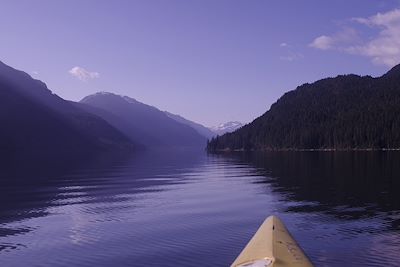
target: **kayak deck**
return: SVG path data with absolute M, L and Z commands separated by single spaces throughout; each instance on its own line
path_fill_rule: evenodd
M 269 216 L 264 222 L 243 250 L 231 266 L 234 267 L 283 267 L 289 266 L 298 267 L 306 267 L 313 266 L 312 264 L 297 243 L 292 237 L 280 219 L 274 216 Z

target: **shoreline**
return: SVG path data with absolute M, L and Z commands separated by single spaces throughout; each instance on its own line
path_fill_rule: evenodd
M 227 149 L 207 150 L 209 152 L 346 152 L 369 151 L 373 152 L 382 151 L 400 151 L 400 148 L 326 148 L 304 149 L 289 148 L 283 149 L 252 149 L 248 150 L 244 149 L 233 149 L 225 148 Z

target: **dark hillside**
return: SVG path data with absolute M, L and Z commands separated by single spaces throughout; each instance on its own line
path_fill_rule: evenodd
M 368 76 L 362 77 L 355 75 L 344 75 L 333 78 L 323 79 L 311 84 L 305 84 L 292 91 L 286 93 L 275 103 L 271 106 L 270 110 L 249 124 L 234 132 L 212 139 L 208 145 L 208 150 L 258 150 L 313 149 L 371 149 L 400 148 L 400 69 L 398 65 L 382 77 L 374 78 Z

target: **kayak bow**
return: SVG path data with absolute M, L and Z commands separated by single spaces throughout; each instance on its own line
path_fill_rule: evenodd
M 312 264 L 300 247 L 290 234 L 280 219 L 274 216 L 269 216 L 264 222 L 240 254 L 230 267 L 307 267 L 312 267 Z

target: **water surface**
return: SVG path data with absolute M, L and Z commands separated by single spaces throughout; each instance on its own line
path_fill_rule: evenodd
M 241 153 L 209 155 L 203 152 L 172 152 L 164 153 L 143 153 L 129 156 L 105 157 L 69 166 L 48 164 L 44 170 L 35 164 L 25 168 L 20 164 L 4 166 L 1 176 L 0 201 L 0 266 L 229 266 L 257 229 L 266 216 L 273 214 L 280 216 L 316 266 L 400 266 L 400 179 L 400 152 L 301 152 Z

